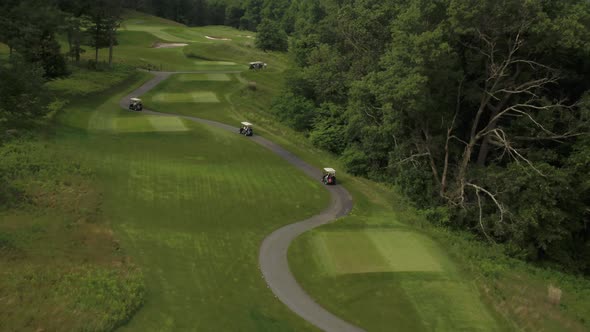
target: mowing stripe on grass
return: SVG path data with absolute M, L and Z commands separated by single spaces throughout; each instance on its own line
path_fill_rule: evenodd
M 122 117 L 116 118 L 115 123 L 115 127 L 116 131 L 123 133 L 144 132 L 150 132 L 154 130 L 153 126 L 150 123 L 145 117 L 132 116 L 130 117 Z
M 230 81 L 231 79 L 229 75 L 227 74 L 182 74 L 177 76 L 177 79 L 182 82 L 203 81 Z
M 383 257 L 387 260 L 389 268 L 396 272 L 408 272 L 412 271 L 429 272 L 442 272 L 443 268 L 439 262 L 439 258 L 433 256 L 430 249 L 434 244 L 430 239 L 414 232 L 406 231 L 389 231 L 378 230 L 374 231 L 366 231 L 365 233 L 374 244 Z
M 365 232 L 339 231 L 337 232 L 319 232 L 315 238 L 314 246 L 319 254 L 318 259 L 324 260 L 319 264 L 324 267 L 328 273 L 333 275 L 342 274 L 377 272 L 383 272 L 392 271 L 388 263 Z
M 175 117 L 148 116 L 149 121 L 156 131 L 165 132 L 187 131 L 188 129 L 184 122 L 179 117 Z
M 206 91 L 198 91 L 200 92 L 184 93 L 159 93 L 154 96 L 153 100 L 158 102 L 179 103 L 193 103 L 191 102 L 200 103 L 218 103 L 220 102 L 217 96 L 214 92 Z
M 234 65 L 238 65 L 238 64 L 234 62 L 222 61 L 214 61 L 202 60 L 198 60 L 193 62 L 197 65 L 229 65 L 233 66 Z
M 428 245 L 429 239 L 413 232 L 380 230 L 361 230 L 359 231 L 341 231 L 319 232 L 314 238 L 314 246 L 317 252 L 317 258 L 328 274 L 344 274 L 386 272 L 442 272 L 443 268 L 432 254 Z

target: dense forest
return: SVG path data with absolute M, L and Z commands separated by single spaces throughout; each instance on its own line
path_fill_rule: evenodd
M 289 74 L 285 93 L 275 103 L 274 110 L 279 118 L 309 135 L 314 144 L 338 155 L 350 173 L 397 185 L 434 223 L 478 233 L 486 241 L 504 243 L 511 254 L 520 258 L 541 262 L 555 262 L 571 270 L 590 273 L 590 141 L 588 136 L 590 72 L 590 3 L 583 0 L 566 1 L 522 0 L 451 0 L 367 1 L 292 1 L 290 8 L 296 23 L 290 42 L 290 50 L 297 65 Z
M 11 84 L 0 84 L 0 133 L 15 126 L 18 122 L 47 113 L 52 107 L 41 86 L 45 80 L 67 75 L 66 58 L 79 62 L 82 44 L 92 45 L 95 50 L 116 46 L 116 31 L 120 24 L 122 7 L 142 10 L 189 25 L 221 24 L 260 32 L 256 43 L 263 49 L 289 49 L 295 67 L 288 71 L 284 93 L 276 99 L 272 110 L 281 121 L 306 134 L 315 145 L 339 156 L 349 173 L 396 185 L 434 223 L 479 234 L 484 241 L 503 243 L 512 256 L 536 262 L 553 263 L 575 272 L 590 273 L 590 142 L 589 133 L 590 103 L 590 2 L 583 0 L 469 0 L 279 0 L 172 0 L 34 1 L 7 0 L 0 5 L 0 41 L 16 53 L 0 69 L 0 78 L 10 77 Z M 55 35 L 66 35 L 70 49 L 61 51 Z

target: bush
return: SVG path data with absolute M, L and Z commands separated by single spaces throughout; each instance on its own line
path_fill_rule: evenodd
M 318 119 L 314 124 L 313 129 L 310 134 L 310 140 L 315 146 L 339 155 L 343 152 L 347 144 L 347 128 L 341 118 L 342 109 L 333 104 L 323 103 L 319 112 L 323 117 Z
M 286 93 L 274 100 L 272 107 L 272 111 L 276 114 L 281 121 L 298 131 L 303 131 L 311 129 L 315 114 L 315 107 L 312 102 L 302 97 L 289 92 L 290 93 Z
M 7 65 L 0 64 L 0 132 L 5 128 L 20 128 L 22 124 L 43 116 L 47 111 L 47 105 L 49 99 L 44 86 L 43 69 L 39 64 L 30 64 L 21 59 L 17 56 L 14 56 Z
M 367 175 L 369 170 L 369 164 L 367 155 L 356 145 L 352 145 L 347 147 L 344 151 L 340 159 L 343 163 L 346 169 L 346 171 L 354 175 Z
M 263 19 L 257 28 L 258 33 L 257 34 L 255 44 L 257 48 L 264 50 L 287 51 L 288 47 L 288 37 L 285 31 L 281 27 L 279 23 L 272 21 L 268 19 Z

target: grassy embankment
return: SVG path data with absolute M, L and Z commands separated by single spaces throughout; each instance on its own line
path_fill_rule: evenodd
M 47 119 L 36 123 L 28 132 L 20 130 L 19 137 L 0 145 L 0 177 L 5 176 L 1 192 L 7 195 L 0 199 L 0 331 L 76 330 L 95 331 L 110 330 L 128 320 L 142 304 L 145 290 L 141 273 L 121 248 L 102 209 L 103 193 L 98 187 L 97 173 L 93 166 L 79 158 L 80 152 L 58 143 L 55 136 L 55 128 Z M 141 80 L 134 71 L 124 70 L 98 74 L 77 69 L 68 81 L 49 83 L 49 87 L 62 102 L 68 100 L 73 107 L 87 95 L 106 90 L 109 86 L 124 87 Z M 95 100 L 100 100 L 113 91 L 94 96 Z

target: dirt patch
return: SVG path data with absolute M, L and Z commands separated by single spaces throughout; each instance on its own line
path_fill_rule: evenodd
M 189 45 L 185 43 L 162 43 L 158 42 L 152 45 L 153 48 L 170 48 L 183 47 Z
M 218 40 L 229 41 L 232 39 L 220 37 L 209 36 L 205 36 L 206 39 L 214 40 Z

